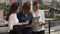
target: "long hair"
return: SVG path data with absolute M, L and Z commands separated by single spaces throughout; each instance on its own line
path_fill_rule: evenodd
M 11 14 L 16 12 L 19 6 L 20 5 L 16 2 L 14 2 L 11 6 L 9 11 L 6 17 L 7 22 L 9 19 L 9 17 Z
M 25 2 L 22 7 L 22 10 L 24 14 L 26 11 L 30 11 L 30 6 L 31 6 L 30 2 Z

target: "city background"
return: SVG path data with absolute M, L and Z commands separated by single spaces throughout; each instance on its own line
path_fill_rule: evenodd
M 49 34 L 49 25 L 50 25 L 50 34 L 60 34 L 60 0 L 38 0 L 41 5 L 40 4 L 40 9 L 44 11 L 45 15 L 45 19 L 47 24 L 46 23 L 45 29 L 46 27 L 45 31 L 46 29 L 46 34 Z M 31 11 L 33 7 L 33 1 L 37 1 L 35 0 L 0 0 L 0 24 L 1 26 L 5 24 L 9 23 L 5 20 L 5 19 L 8 12 L 11 4 L 14 2 L 18 2 L 20 5 L 20 9 L 21 7 L 22 6 L 24 2 L 30 2 L 31 4 Z M 8 31 L 8 27 L 7 26 L 3 26 L 4 27 L 0 27 L 0 33 L 7 33 Z M 49 23 L 50 23 L 50 24 L 49 24 Z M 1 25 L 1 24 L 2 24 L 2 25 Z

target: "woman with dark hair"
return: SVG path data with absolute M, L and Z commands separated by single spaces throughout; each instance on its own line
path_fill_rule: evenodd
M 15 2 L 11 5 L 10 10 L 6 18 L 8 20 L 9 24 L 9 34 L 21 34 L 21 31 L 20 26 L 26 23 L 19 23 L 19 21 L 17 17 L 17 13 L 19 12 L 19 4 Z
M 22 30 L 22 34 L 32 34 L 31 28 L 28 26 L 31 25 L 33 17 L 31 12 L 30 11 L 30 6 L 31 6 L 30 2 L 25 2 L 22 7 L 22 11 L 19 13 L 17 15 L 18 18 L 20 23 L 25 23 L 27 24 L 23 25 Z

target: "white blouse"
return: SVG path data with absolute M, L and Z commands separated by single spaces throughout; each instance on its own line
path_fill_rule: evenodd
M 22 25 L 22 23 L 19 23 L 19 21 L 17 17 L 17 14 L 14 13 L 10 15 L 9 19 L 8 23 L 9 21 L 9 30 L 12 30 L 13 29 L 13 25 Z
M 42 10 L 38 10 L 38 12 L 37 16 L 36 15 L 33 11 L 32 14 L 33 12 L 33 17 L 37 17 L 39 16 L 40 18 L 39 17 L 39 22 L 41 22 L 45 23 L 45 18 L 44 11 Z M 34 31 L 39 31 L 44 30 L 44 25 L 40 26 L 41 25 L 37 24 L 33 26 L 32 29 Z

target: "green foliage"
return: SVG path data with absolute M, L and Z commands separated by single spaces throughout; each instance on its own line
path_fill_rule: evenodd
M 49 6 L 47 5 L 40 5 L 40 9 L 49 9 Z
M 49 12 L 47 15 L 44 16 L 47 18 L 54 18 L 54 13 Z
M 7 6 L 6 5 L 5 3 L 0 3 L 0 8 L 3 9 Z
M 40 7 L 40 9 L 49 10 L 49 13 L 46 15 L 44 16 L 47 18 L 54 18 L 54 13 L 53 12 L 48 5 L 43 5 L 43 3 Z
M 0 3 L 0 9 L 4 9 L 3 14 L 4 18 L 5 18 L 9 10 L 9 5 L 7 5 L 4 3 Z
M 60 18 L 60 16 L 55 16 L 58 18 Z
M 60 10 L 59 10 L 55 12 L 58 14 L 60 14 Z
M 5 3 L 0 3 L 0 8 L 3 9 L 4 9 L 10 5 L 6 5 Z

